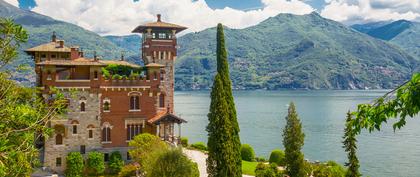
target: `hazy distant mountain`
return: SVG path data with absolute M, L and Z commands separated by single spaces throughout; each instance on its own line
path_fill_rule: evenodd
M 366 24 L 354 25 L 351 27 L 361 32 L 366 33 L 371 36 L 377 38 L 388 41 L 393 44 L 397 45 L 406 51 L 412 54 L 418 58 L 420 58 L 420 23 L 407 21 L 408 20 L 398 20 L 398 21 L 386 23 L 384 24 L 378 25 L 374 27 L 370 24 Z M 369 28 L 369 31 L 364 29 Z
M 99 56 L 109 59 L 120 58 L 121 52 L 125 52 L 126 58 L 133 59 L 135 54 L 135 53 L 130 50 L 119 47 L 110 41 L 93 32 L 84 29 L 76 25 L 56 20 L 49 17 L 25 10 L 20 9 L 7 3 L 2 0 L 0 0 L 0 16 L 14 19 L 16 23 L 21 24 L 30 34 L 28 42 L 22 46 L 22 50 L 28 48 L 44 43 L 49 42 L 53 31 L 57 32 L 57 38 L 65 40 L 65 45 L 77 45 L 81 47 L 87 56 L 92 56 L 95 50 Z M 28 83 L 34 79 L 34 72 L 28 73 L 17 73 L 16 78 L 17 80 Z M 33 61 L 22 52 L 19 58 L 15 63 L 15 65 L 25 63 L 33 66 Z M 13 69 L 13 66 L 9 67 Z

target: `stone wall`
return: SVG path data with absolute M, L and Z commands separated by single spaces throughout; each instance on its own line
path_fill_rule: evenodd
M 100 94 L 95 93 L 91 93 L 88 91 L 82 91 L 80 90 L 73 93 L 64 91 L 64 93 L 69 100 L 68 113 L 59 118 L 56 119 L 51 122 L 51 127 L 60 127 L 56 125 L 63 125 L 65 129 L 63 136 L 63 145 L 56 145 L 56 136 L 58 132 L 54 132 L 49 138 L 45 140 L 44 165 L 45 166 L 58 173 L 63 173 L 66 165 L 66 157 L 68 152 L 81 151 L 81 146 L 84 145 L 86 149 L 86 154 L 90 151 L 99 150 L 102 146 L 100 142 L 101 138 L 100 113 Z M 80 112 L 80 106 L 83 101 L 85 104 L 85 112 Z M 61 166 L 56 166 L 56 159 L 61 157 Z M 77 133 L 73 134 L 73 125 L 77 126 Z M 89 130 L 93 130 L 93 137 L 89 139 Z

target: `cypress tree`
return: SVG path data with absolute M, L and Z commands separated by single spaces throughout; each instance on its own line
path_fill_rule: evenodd
M 347 155 L 348 159 L 348 163 L 345 164 L 348 168 L 346 175 L 346 177 L 360 177 L 361 175 L 359 171 L 359 166 L 360 168 L 358 157 L 357 159 L 356 153 L 357 147 L 356 143 L 357 143 L 356 135 L 353 130 L 352 128 L 351 119 L 352 121 L 352 116 L 350 112 L 348 112 L 347 115 L 346 124 L 345 126 L 343 139 L 344 139 L 343 143 L 343 147 L 348 154 Z
M 302 177 L 306 175 L 304 169 L 304 156 L 301 150 L 304 144 L 304 138 L 305 136 L 302 130 L 302 125 L 300 121 L 296 112 L 294 103 L 291 102 L 288 110 L 288 114 L 286 118 L 286 125 L 283 131 L 283 144 L 285 148 L 285 152 L 286 170 L 289 176 L 296 177 Z
M 210 112 L 208 115 L 209 123 L 207 127 L 208 135 L 208 144 L 209 156 L 207 160 L 207 167 L 209 176 L 232 177 L 237 177 L 242 176 L 242 164 L 240 151 L 241 145 L 239 135 L 239 126 L 237 121 L 236 112 L 231 85 L 231 81 L 229 75 L 229 70 L 223 30 L 223 26 L 218 23 L 217 32 L 217 73 L 214 80 L 211 96 Z

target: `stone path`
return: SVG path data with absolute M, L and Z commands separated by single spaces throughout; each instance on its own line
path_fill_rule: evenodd
M 183 152 L 193 161 L 197 163 L 200 173 L 200 177 L 207 177 L 206 163 L 207 155 L 203 153 L 200 151 L 195 150 L 191 150 L 183 148 Z M 253 177 L 248 175 L 247 175 L 243 175 L 243 177 Z

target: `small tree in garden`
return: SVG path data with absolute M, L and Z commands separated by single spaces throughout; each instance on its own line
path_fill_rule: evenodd
M 81 156 L 80 152 L 71 152 L 67 155 L 66 160 L 66 162 L 67 166 L 65 171 L 66 177 L 82 177 L 83 175 L 84 165 L 84 161 L 82 155 Z
M 277 150 L 273 150 L 270 155 L 269 159 L 269 163 L 275 163 L 277 165 L 284 166 L 285 164 L 285 155 L 283 151 L 279 149 L 275 149 Z
M 118 174 L 121 170 L 121 169 L 124 165 L 124 160 L 123 162 L 122 157 L 119 151 L 115 151 L 111 153 L 110 158 L 108 165 L 109 169 L 112 174 Z
M 282 172 L 277 169 L 277 165 L 275 164 L 269 164 L 259 163 L 256 168 L 255 171 L 255 176 L 258 177 L 282 177 L 284 176 Z
M 99 175 L 104 173 L 105 167 L 104 156 L 102 153 L 98 152 L 89 152 L 88 154 L 87 165 L 87 169 L 89 174 L 95 175 Z
M 167 151 L 169 147 L 164 142 L 160 140 L 160 138 L 154 135 L 146 133 L 142 133 L 134 137 L 134 139 L 129 142 L 129 146 L 133 148 L 132 150 L 129 150 L 130 155 L 133 159 L 134 161 L 138 162 L 143 170 L 148 168 L 154 161 L 155 160 L 157 155 L 161 152 Z
M 242 144 L 241 149 L 241 154 L 242 160 L 249 161 L 254 161 L 255 159 L 255 153 L 252 147 L 248 144 Z
M 301 177 L 305 176 L 304 163 L 304 156 L 301 150 L 304 144 L 304 138 L 305 136 L 302 130 L 302 125 L 299 119 L 293 102 L 291 102 L 288 110 L 288 114 L 286 118 L 286 125 L 283 131 L 283 144 L 285 148 L 286 170 L 289 175 L 293 177 Z
M 146 172 L 147 177 L 199 177 L 197 165 L 184 155 L 180 149 L 172 149 L 167 151 L 166 151 L 159 154 L 152 165 L 147 169 L 146 168 L 147 174 Z

